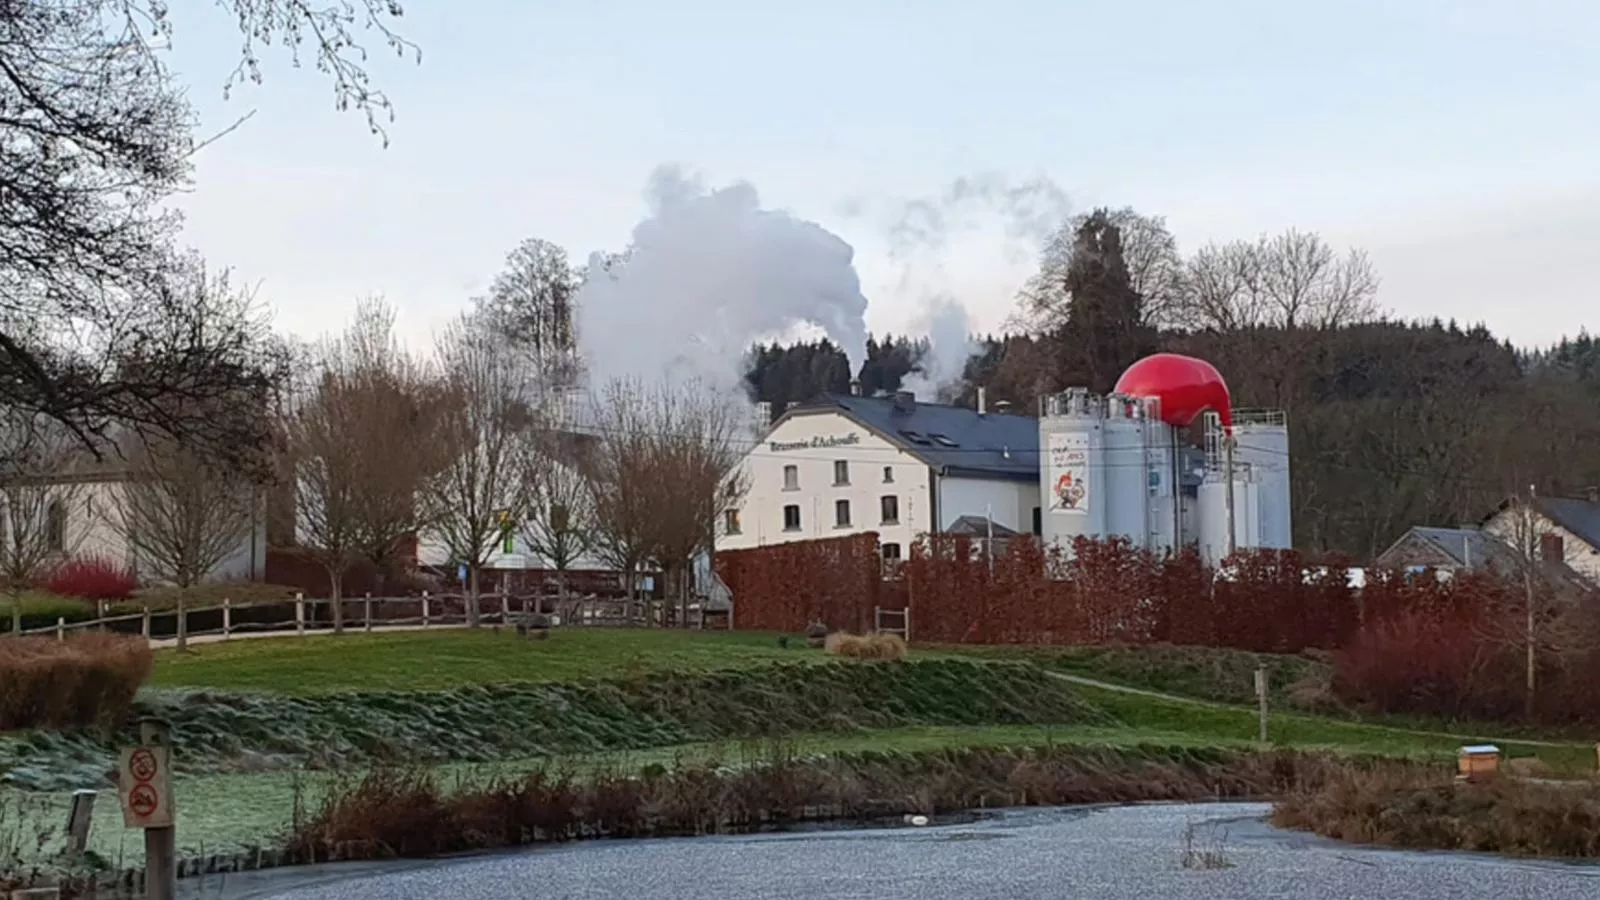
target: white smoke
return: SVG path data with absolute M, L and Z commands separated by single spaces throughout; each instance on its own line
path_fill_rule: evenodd
M 588 279 L 576 298 L 578 335 L 590 385 L 597 388 L 616 378 L 635 378 L 647 383 L 690 377 L 729 391 L 738 390 L 750 345 L 791 332 L 798 327 L 812 325 L 842 347 L 856 373 L 865 359 L 867 303 L 854 264 L 851 245 L 815 223 L 761 207 L 755 187 L 743 180 L 714 190 L 675 166 L 660 166 L 652 173 L 645 193 L 651 214 L 635 227 L 626 259 L 607 267 L 601 255 L 591 257 Z
M 929 402 L 948 400 L 947 391 L 962 380 L 968 360 L 982 350 L 981 346 L 973 337 L 975 328 L 967 309 L 948 294 L 929 295 L 925 305 L 910 327 L 913 334 L 925 334 L 929 340 L 929 348 L 919 361 L 917 369 L 902 380 L 901 389 L 912 392 L 920 401 Z
M 1004 237 L 1002 251 L 1009 263 L 1030 262 L 1071 212 L 1067 193 L 1045 176 L 1015 182 L 999 173 L 984 173 L 956 178 L 935 196 L 875 204 L 856 198 L 841 211 L 848 217 L 873 215 L 871 208 L 878 205 L 877 216 L 885 225 L 891 260 L 899 267 L 896 292 L 912 299 L 919 310 L 912 323 L 913 333 L 925 333 L 931 345 L 915 372 L 903 382 L 902 388 L 914 392 L 920 401 L 944 400 L 962 380 L 968 360 L 983 349 L 974 338 L 976 321 L 964 304 L 948 290 L 951 278 L 944 264 L 955 236 L 990 230 L 997 220 Z

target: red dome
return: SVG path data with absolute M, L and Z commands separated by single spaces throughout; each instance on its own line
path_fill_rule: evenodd
M 1178 354 L 1160 353 L 1141 359 L 1126 370 L 1116 383 L 1115 392 L 1132 396 L 1159 398 L 1162 421 L 1179 428 L 1188 426 L 1203 412 L 1215 409 L 1229 434 L 1232 427 L 1230 394 L 1225 382 L 1215 367 L 1203 360 Z

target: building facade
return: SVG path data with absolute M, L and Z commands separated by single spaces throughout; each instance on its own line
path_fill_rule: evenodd
M 905 392 L 888 398 L 830 394 L 787 411 L 746 455 L 740 467 L 748 489 L 740 506 L 723 511 L 717 530 L 719 551 L 877 531 L 885 558 L 903 558 L 919 534 L 948 530 L 964 517 L 980 517 L 1014 532 L 1037 535 L 1040 524 L 1038 425 L 1034 418 L 973 408 L 917 402 Z

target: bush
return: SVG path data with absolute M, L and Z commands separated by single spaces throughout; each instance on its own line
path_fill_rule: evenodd
M 62 641 L 44 637 L 15 637 L 0 639 L 0 731 L 35 728 L 112 727 L 125 720 L 138 689 L 149 676 L 154 659 L 146 640 L 102 634 L 83 634 Z
M 71 623 L 86 621 L 94 617 L 95 610 L 78 597 L 65 597 L 40 590 L 31 590 L 20 595 L 23 630 L 30 630 L 53 627 L 61 620 Z M 10 631 L 13 623 L 12 597 L 8 594 L 0 593 L 0 632 Z
M 128 568 L 105 558 L 89 556 L 69 560 L 56 567 L 47 578 L 43 586 L 53 593 L 93 601 L 119 602 L 128 600 L 139 586 L 137 578 Z
M 1420 769 L 1392 768 L 1380 771 L 1349 771 L 1318 785 L 1292 791 L 1277 804 L 1272 820 L 1277 826 L 1311 831 L 1334 839 L 1412 849 L 1456 850 L 1581 859 L 1600 859 L 1600 787 L 1575 783 L 1551 784 L 1502 777 L 1486 784 L 1453 784 L 1448 776 Z
M 878 633 L 863 636 L 840 632 L 836 632 L 827 636 L 824 646 L 827 653 L 838 656 L 861 659 L 887 661 L 903 659 L 907 653 L 907 647 L 903 639 L 894 634 Z

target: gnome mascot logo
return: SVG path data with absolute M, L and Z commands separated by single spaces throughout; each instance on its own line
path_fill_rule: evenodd
M 1055 508 L 1065 510 L 1078 510 L 1085 496 L 1085 487 L 1081 480 L 1075 480 L 1071 472 L 1066 472 L 1057 480 L 1054 490 L 1057 502 Z

